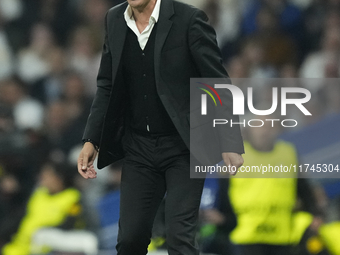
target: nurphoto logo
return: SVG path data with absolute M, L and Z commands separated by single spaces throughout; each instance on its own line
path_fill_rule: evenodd
M 272 88 L 272 103 L 270 109 L 260 110 L 255 108 L 253 99 L 254 95 L 252 87 L 247 87 L 247 105 L 250 112 L 255 115 L 260 116 L 268 116 L 273 114 L 279 108 L 279 99 L 281 103 L 280 108 L 281 116 L 287 116 L 287 105 L 295 105 L 304 115 L 308 116 L 312 115 L 304 105 L 311 100 L 311 92 L 305 88 L 295 87 L 281 87 L 281 97 L 279 98 L 279 88 L 275 87 Z M 210 89 L 217 97 L 222 107 L 223 104 L 221 98 L 217 90 L 227 89 L 231 93 L 233 100 L 233 115 L 245 115 L 245 108 L 246 102 L 244 93 L 239 87 L 229 84 L 215 84 L 214 87 L 204 83 L 200 83 Z M 246 124 L 251 127 L 260 127 L 264 125 L 264 121 L 262 119 L 254 119 L 246 121 L 236 123 L 231 120 L 225 119 L 213 119 L 213 127 L 220 125 L 230 124 L 231 126 L 236 125 L 241 125 L 246 126 Z M 204 88 L 198 88 L 207 93 L 201 95 L 201 115 L 207 115 L 207 94 L 211 97 L 216 107 L 218 105 L 215 98 L 211 92 Z M 293 119 L 286 119 L 282 120 L 276 119 L 266 119 L 265 121 L 268 121 L 272 123 L 272 127 L 274 127 L 275 122 L 281 122 L 282 127 L 296 127 L 298 124 L 297 120 Z M 302 96 L 298 98 L 289 98 L 289 94 L 300 95 Z

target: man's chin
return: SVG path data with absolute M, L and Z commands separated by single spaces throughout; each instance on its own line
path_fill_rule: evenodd
M 128 0 L 128 2 L 130 6 L 135 8 L 143 5 L 143 1 L 141 0 Z
M 144 9 L 145 7 L 150 1 L 142 0 L 128 0 L 129 5 L 133 8 L 136 9 Z

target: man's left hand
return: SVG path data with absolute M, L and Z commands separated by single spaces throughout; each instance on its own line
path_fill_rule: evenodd
M 230 172 L 230 175 L 236 175 L 238 168 L 242 166 L 244 162 L 242 155 L 238 154 L 239 153 L 226 152 L 221 154 L 224 162 L 226 166 L 231 166 L 229 167 L 237 170 L 233 172 Z

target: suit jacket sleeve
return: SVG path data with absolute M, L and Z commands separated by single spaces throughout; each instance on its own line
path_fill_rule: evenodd
M 191 54 L 198 70 L 199 70 L 201 78 L 226 78 L 226 83 L 231 84 L 228 74 L 224 68 L 220 49 L 217 44 L 215 31 L 208 23 L 208 17 L 203 11 L 197 10 L 191 18 L 188 38 Z M 243 140 L 241 134 L 239 125 L 235 125 L 231 128 L 229 124 L 227 125 L 219 125 L 216 127 L 220 140 L 220 148 L 222 152 L 233 152 L 241 154 L 244 153 Z M 223 115 L 225 119 L 235 122 L 239 122 L 238 116 L 233 116 L 232 111 L 232 93 L 228 90 L 223 90 L 223 96 L 225 99 L 223 102 L 223 107 L 219 107 L 217 111 L 223 111 Z
M 106 14 L 105 21 L 105 36 L 100 66 L 99 72 L 97 78 L 97 90 L 91 109 L 83 137 L 83 139 L 91 139 L 99 145 L 105 116 L 109 103 L 112 85 L 112 68 L 111 54 L 109 46 L 109 42 L 107 24 L 107 18 L 108 14 Z

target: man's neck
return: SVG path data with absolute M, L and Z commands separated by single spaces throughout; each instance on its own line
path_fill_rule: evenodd
M 135 20 L 137 24 L 145 25 L 147 26 L 149 22 L 149 20 L 155 7 L 156 3 L 157 0 L 150 0 L 147 4 L 147 5 L 136 8 L 132 7 L 132 12 Z

